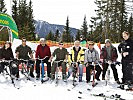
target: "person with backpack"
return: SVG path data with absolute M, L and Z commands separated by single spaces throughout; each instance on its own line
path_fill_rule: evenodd
M 95 68 L 95 69 L 97 72 L 95 76 L 96 80 L 99 81 L 100 81 L 99 77 L 101 73 L 102 70 L 100 66 L 99 65 L 99 59 L 100 61 L 98 51 L 94 48 L 94 44 L 96 44 L 92 41 L 89 41 L 88 43 L 88 47 L 89 46 L 87 50 L 85 50 L 85 55 L 84 62 L 86 66 L 86 81 L 87 83 L 90 82 L 91 74 L 91 70 L 94 70 L 94 66 Z
M 106 72 L 110 63 L 111 68 L 112 68 L 115 81 L 119 84 L 120 84 L 120 82 L 118 76 L 117 69 L 116 68 L 116 64 L 115 63 L 118 57 L 117 50 L 112 44 L 110 40 L 111 39 L 106 39 L 105 41 L 105 45 L 102 49 L 101 51 L 100 58 L 102 61 L 103 71 L 102 76 L 102 80 L 106 80 L 105 79 Z

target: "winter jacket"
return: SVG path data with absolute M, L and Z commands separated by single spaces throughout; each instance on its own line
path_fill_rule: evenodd
M 31 48 L 27 45 L 25 46 L 21 45 L 17 47 L 15 52 L 19 52 L 19 57 L 17 58 L 22 59 L 28 60 L 30 58 L 29 55 L 30 54 L 32 54 L 32 52 Z
M 97 50 L 93 48 L 93 50 L 92 51 L 88 49 L 86 50 L 85 51 L 85 57 L 84 62 L 85 64 L 89 62 L 89 63 L 93 62 L 98 63 L 99 59 L 99 55 Z
M 125 57 L 124 58 L 122 54 L 122 59 L 125 60 L 129 61 L 127 60 L 133 61 L 133 40 L 129 38 L 129 39 L 126 40 L 119 44 L 118 49 L 118 51 L 121 53 L 126 52 L 130 53 Z
M 13 53 L 11 48 L 10 47 L 6 49 L 4 48 L 3 47 L 2 54 L 2 58 L 5 58 L 5 60 L 9 60 L 13 58 L 14 58 Z
M 65 60 L 66 56 L 67 55 L 68 55 L 67 49 L 63 48 L 62 49 L 58 48 L 56 49 L 55 49 L 52 55 L 55 57 L 56 55 L 56 57 L 55 61 L 64 60 Z
M 42 59 L 46 57 L 46 56 L 51 57 L 51 52 L 49 46 L 48 47 L 45 43 L 45 46 L 42 46 L 41 44 L 37 46 L 35 57 L 38 58 Z
M 111 59 L 110 60 L 114 62 L 117 60 L 118 56 L 116 48 L 112 45 L 111 46 Z M 103 59 L 104 61 L 107 60 L 107 53 L 106 46 L 104 46 L 101 51 L 100 55 L 100 59 Z
M 80 46 L 79 49 L 77 52 L 78 54 L 76 56 L 76 51 L 75 47 L 73 47 L 70 52 L 69 56 L 68 57 L 68 61 L 69 63 L 74 62 L 84 62 L 84 52 L 82 48 Z
M 3 48 L 0 48 L 0 59 L 2 59 Z

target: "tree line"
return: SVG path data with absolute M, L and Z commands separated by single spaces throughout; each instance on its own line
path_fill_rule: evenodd
M 80 30 L 79 28 L 78 30 L 74 37 L 73 36 L 71 33 L 71 31 L 69 25 L 69 17 L 67 16 L 66 22 L 63 33 L 59 33 L 61 32 L 57 29 L 55 33 L 52 33 L 51 31 L 47 34 L 45 38 L 48 40 L 57 41 L 61 40 L 65 42 L 72 42 L 75 40 L 79 40 L 79 39 L 81 35 L 87 40 L 92 40 L 96 42 L 100 42 L 103 43 L 106 38 L 108 38 L 112 40 L 114 42 L 120 42 L 122 38 L 120 34 L 124 31 L 128 31 L 131 35 L 132 38 L 133 36 L 133 17 L 132 13 L 133 12 L 129 13 L 129 9 L 130 7 L 132 12 L 133 11 L 133 7 L 132 9 L 130 4 L 127 6 L 127 2 L 129 2 L 130 0 L 96 0 L 94 1 L 97 6 L 97 7 L 95 10 L 96 16 L 92 16 L 90 22 L 92 23 L 89 25 L 87 24 L 86 15 L 84 16 L 83 23 L 81 26 Z M 30 0 L 27 4 L 26 0 L 13 0 L 12 3 L 12 16 L 16 23 L 18 27 L 19 33 L 19 38 L 26 37 L 28 41 L 29 40 L 37 40 L 35 30 L 35 24 L 33 12 L 33 7 L 32 0 Z M 0 12 L 6 13 L 7 10 L 5 6 L 4 0 L 0 0 Z M 0 34 L 0 38 L 6 38 L 6 36 Z M 129 3 L 133 5 L 133 1 L 131 2 Z

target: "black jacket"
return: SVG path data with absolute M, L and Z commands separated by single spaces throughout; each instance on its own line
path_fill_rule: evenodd
M 2 59 L 2 54 L 3 48 L 0 48 L 0 59 Z
M 5 60 L 9 60 L 13 58 L 14 58 L 13 53 L 11 48 L 5 49 L 4 47 L 2 51 L 3 53 L 2 54 L 2 58 L 5 58 Z
M 122 59 L 125 60 L 133 61 L 133 40 L 129 38 L 129 39 L 126 40 L 119 44 L 118 49 L 118 51 L 121 53 L 126 52 L 130 53 L 125 57 L 124 58 L 122 54 Z

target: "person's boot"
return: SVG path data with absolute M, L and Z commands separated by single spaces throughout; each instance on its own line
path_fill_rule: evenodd
M 79 82 L 82 82 L 82 76 L 79 76 Z
M 33 79 L 34 77 L 34 73 L 33 75 L 34 68 L 32 66 L 30 69 L 30 75 Z
M 55 78 L 55 74 L 52 74 L 51 79 L 52 80 L 56 79 Z
M 66 76 L 64 73 L 62 78 L 65 83 L 67 81 Z

